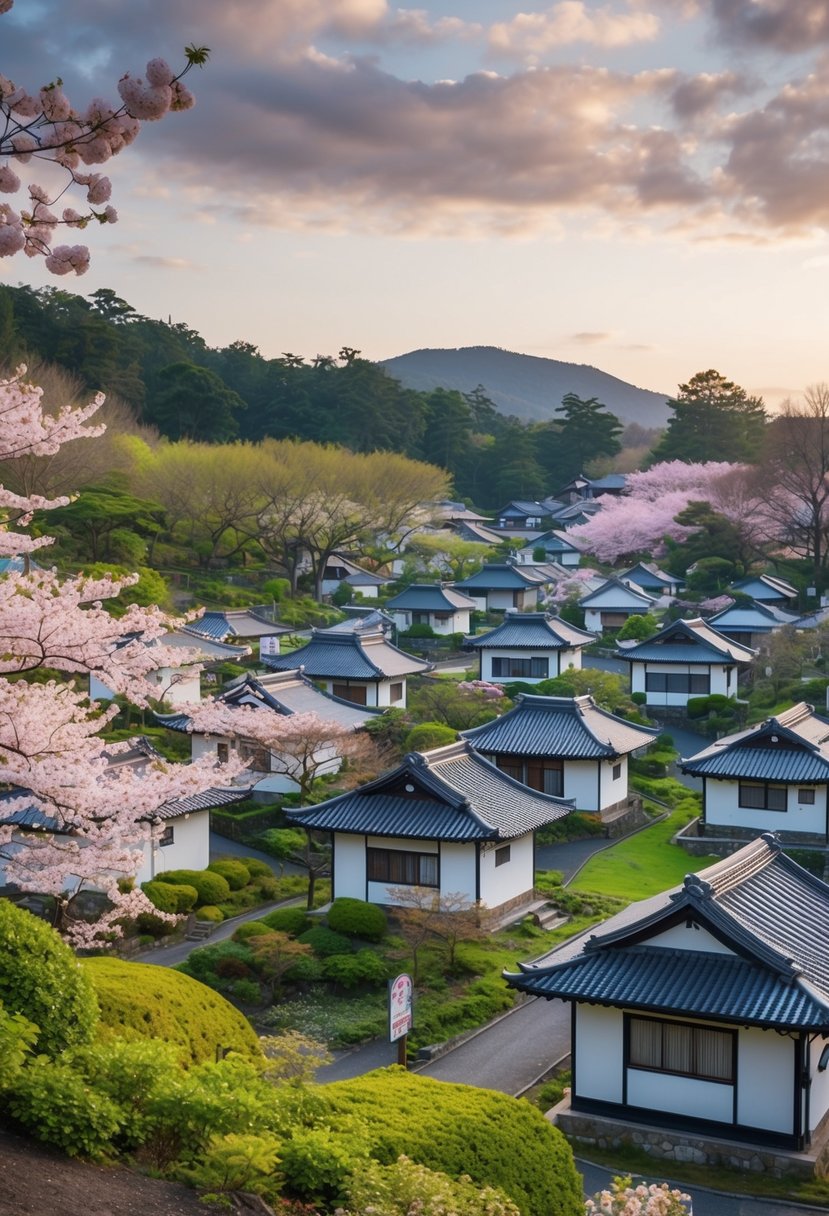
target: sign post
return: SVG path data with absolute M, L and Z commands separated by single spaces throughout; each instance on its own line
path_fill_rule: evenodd
M 388 1012 L 389 1016 L 389 1042 L 398 1042 L 398 1064 L 405 1068 L 407 1067 L 407 1036 L 413 1025 L 413 982 L 411 976 L 404 973 L 389 982 Z

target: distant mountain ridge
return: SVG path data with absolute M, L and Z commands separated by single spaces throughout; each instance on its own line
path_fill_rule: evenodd
M 666 426 L 669 414 L 666 402 L 668 395 L 639 388 L 595 367 L 517 353 L 489 345 L 457 348 L 425 348 L 380 361 L 392 376 L 408 388 L 421 391 L 442 387 L 468 392 L 481 383 L 500 412 L 528 421 L 550 420 L 567 392 L 573 392 L 583 399 L 595 397 L 624 422 L 635 422 L 645 427 Z

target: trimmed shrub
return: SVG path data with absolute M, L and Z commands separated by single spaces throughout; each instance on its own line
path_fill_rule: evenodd
M 250 1058 L 258 1058 L 260 1054 L 257 1037 L 245 1018 L 224 998 L 189 976 L 168 968 L 103 957 L 82 959 L 82 968 L 94 987 L 100 1003 L 102 1028 L 106 1028 L 105 1037 L 117 1036 L 128 1039 L 157 1038 L 181 1045 L 186 1058 L 193 1063 L 215 1060 L 217 1048 L 230 1048 Z
M 253 920 L 242 923 L 234 932 L 232 936 L 233 942 L 246 944 L 251 937 L 260 936 L 270 931 L 271 927 L 263 919 Z
M 341 897 L 334 900 L 327 917 L 329 927 L 336 932 L 378 943 L 387 932 L 387 918 L 382 908 L 374 904 L 348 897 Z
M 189 912 L 195 907 L 198 897 L 198 893 L 195 887 L 189 885 L 150 881 L 142 884 L 141 888 L 144 893 L 158 910 L 163 912 L 184 914 Z
M 277 900 L 280 896 L 280 889 L 279 880 L 272 874 L 268 876 L 257 877 L 255 881 L 255 889 L 262 900 Z
M 322 974 L 324 978 L 340 985 L 345 988 L 353 988 L 363 984 L 382 984 L 391 977 L 389 968 L 378 955 L 369 949 L 363 949 L 355 954 L 343 955 L 335 955 L 325 959 L 322 964 Z
M 350 954 L 352 950 L 351 942 L 347 937 L 321 925 L 316 925 L 297 938 L 298 941 L 311 946 L 316 957 L 325 958 L 340 954 Z
M 274 872 L 269 864 L 258 858 L 245 857 L 244 864 L 248 871 L 252 879 L 266 878 L 270 878 L 274 877 Z
M 164 872 L 155 876 L 155 882 L 190 885 L 197 890 L 197 905 L 216 905 L 225 901 L 230 893 L 230 887 L 226 879 L 220 874 L 207 870 L 192 870 L 183 869 Z
M 220 923 L 224 921 L 225 915 L 220 907 L 209 905 L 205 905 L 198 908 L 197 913 L 197 919 L 216 923 Z
M 51 927 L 28 911 L 0 898 L 0 1001 L 9 1015 L 19 1013 L 39 1028 L 35 1046 L 38 1051 L 53 1057 L 69 1047 L 91 1041 L 99 1018 L 99 1010 L 93 985 L 71 950 Z
M 211 872 L 219 874 L 226 879 L 231 891 L 238 891 L 249 884 L 251 877 L 250 872 L 246 865 L 240 860 L 228 858 L 218 860 L 210 863 L 207 868 Z
M 110 1099 L 87 1084 L 86 1080 L 68 1065 L 41 1057 L 20 1072 L 15 1081 L 14 1089 L 7 1095 L 7 1110 L 32 1135 L 71 1156 L 100 1157 L 107 1151 L 123 1120 L 124 1112 Z
M 354 1080 L 333 1083 L 320 1088 L 319 1098 L 329 1106 L 331 1127 L 343 1116 L 359 1116 L 365 1123 L 366 1146 L 372 1158 L 389 1165 L 403 1153 L 416 1162 L 456 1177 L 465 1174 L 478 1184 L 499 1188 L 519 1206 L 524 1216 L 583 1216 L 582 1186 L 568 1145 L 562 1134 L 529 1104 L 493 1091 L 442 1082 L 414 1075 L 395 1067 L 379 1070 Z
M 441 722 L 426 722 L 413 727 L 404 740 L 404 747 L 406 752 L 415 751 L 425 751 L 457 741 L 457 731 Z
M 297 936 L 308 928 L 311 922 L 304 908 L 291 906 L 275 909 L 261 918 L 261 922 L 271 929 Z

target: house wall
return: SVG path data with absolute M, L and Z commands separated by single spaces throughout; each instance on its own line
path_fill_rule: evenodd
M 616 1103 L 621 1103 L 623 1098 L 623 1016 L 620 1010 L 581 1004 L 576 1004 L 576 1025 L 574 1083 L 574 1096 Z
M 409 840 L 395 837 L 369 836 L 364 838 L 358 837 L 361 842 L 365 839 L 365 847 L 387 848 L 402 851 L 437 854 L 440 850 L 437 840 Z M 405 903 L 405 900 L 392 900 L 389 895 L 389 885 L 385 883 L 371 882 L 366 883 L 364 878 L 363 889 L 356 897 L 372 903 L 388 904 Z M 441 884 L 443 882 L 443 868 L 441 864 L 439 871 Z M 335 859 L 335 873 L 340 863 Z M 437 892 L 433 887 L 428 890 Z
M 602 761 L 600 768 L 600 804 L 598 809 L 612 806 L 626 799 L 628 795 L 628 777 L 627 756 Z M 613 779 L 613 771 L 617 764 L 621 767 L 619 778 Z
M 553 678 L 559 674 L 559 652 L 553 649 L 547 650 L 541 647 L 532 650 L 524 648 L 481 648 L 479 652 L 481 679 L 498 683 L 508 683 L 519 679 L 524 683 L 536 684 L 547 678 Z M 519 677 L 493 677 L 492 672 L 492 659 L 497 658 L 539 658 L 544 657 L 548 659 L 548 675 L 536 677 L 523 676 Z
M 534 609 L 537 605 L 538 591 L 536 587 L 530 587 L 525 589 L 511 590 L 490 590 L 487 594 L 487 609 L 491 611 L 504 611 L 508 608 L 516 608 L 520 610 Z
M 174 842 L 170 845 L 160 846 L 147 840 L 144 846 L 144 859 L 135 879 L 138 885 L 165 871 L 180 869 L 205 869 L 210 862 L 209 833 L 209 811 L 203 810 L 166 820 L 152 829 L 155 843 L 165 827 L 173 826 Z
M 656 692 L 645 688 L 645 676 L 647 671 L 665 673 L 705 673 L 708 668 L 708 664 L 669 664 L 663 663 L 653 664 L 631 661 L 631 692 L 646 692 L 646 704 L 654 706 L 685 706 L 690 696 L 699 695 L 668 692 Z M 737 675 L 736 668 L 732 669 L 730 678 L 724 664 L 711 664 L 710 669 L 710 692 L 728 696 L 735 696 L 737 691 Z M 591 627 L 586 623 L 586 629 Z
M 532 889 L 534 882 L 534 845 L 532 832 L 506 843 L 481 845 L 480 882 L 481 901 L 488 907 L 494 908 Z M 496 867 L 495 863 L 496 851 L 508 844 L 510 850 L 510 860 Z M 443 883 L 444 888 L 448 889 L 447 884 Z
M 594 760 L 576 761 L 564 760 L 564 797 L 574 799 L 578 810 L 593 811 L 600 811 L 598 761 Z
M 364 585 L 356 586 L 353 589 L 355 593 L 359 594 L 363 599 L 377 599 L 379 594 L 379 587 L 375 584 L 368 584 Z
M 373 682 L 375 681 L 321 679 L 318 681 L 328 693 L 333 693 L 334 684 L 346 683 L 353 686 L 366 688 L 366 699 L 365 703 L 367 707 L 384 707 L 392 705 L 399 707 L 405 707 L 406 701 L 406 678 L 401 676 L 393 682 L 402 683 L 403 689 L 402 698 L 394 701 L 390 700 L 390 690 L 391 682 L 387 681 Z
M 157 697 L 173 705 L 180 705 L 201 701 L 200 680 L 199 673 L 190 671 L 185 668 L 167 668 L 148 673 L 146 680 L 156 688 Z M 91 673 L 90 678 L 90 700 L 112 700 L 116 693 Z
M 341 833 L 334 833 L 334 860 L 333 875 L 334 881 L 333 898 L 346 897 L 364 900 L 366 893 L 366 858 L 364 838 L 360 836 Z
M 687 926 L 685 921 L 648 938 L 648 946 L 662 947 L 674 950 L 684 950 L 722 954 L 734 954 L 731 949 L 719 941 L 707 930 L 701 927 Z
M 731 1124 L 733 1111 L 733 1085 L 627 1068 L 627 1092 L 628 1104 L 650 1110 L 666 1112 Z
M 742 1028 L 739 1033 L 738 1052 L 737 1122 L 744 1126 L 791 1134 L 794 1129 L 794 1097 L 795 1041 L 788 1037 L 754 1028 Z
M 443 620 L 444 614 L 433 612 L 428 613 L 429 618 L 428 623 L 436 634 L 445 636 L 458 632 L 469 633 L 471 609 L 456 609 Z M 396 627 L 400 630 L 407 630 L 412 624 L 413 611 L 396 608 L 387 610 L 394 619 Z
M 299 787 L 289 774 L 284 772 L 275 771 L 256 782 L 253 788 L 256 793 L 284 793 L 295 792 Z M 222 742 L 233 749 L 235 744 L 228 739 L 215 736 L 206 736 L 193 733 L 191 737 L 191 759 L 196 760 L 206 756 L 216 758 L 218 746 Z M 316 775 L 321 776 L 338 772 L 343 761 L 334 748 L 329 746 L 319 749 L 317 754 L 319 765 Z M 275 762 L 272 753 L 271 764 Z
M 705 784 L 705 823 L 712 826 L 751 828 L 759 831 L 776 831 L 799 832 L 822 835 L 826 830 L 826 786 L 807 783 L 789 785 L 787 795 L 788 808 L 786 812 L 748 808 L 740 808 L 739 803 L 739 782 L 735 780 L 720 780 L 708 778 Z M 815 790 L 815 804 L 799 804 L 798 799 L 798 789 Z
M 823 1050 L 829 1045 L 829 1038 L 822 1038 L 818 1037 L 812 1042 L 810 1048 L 810 1077 L 811 1081 L 809 1107 L 809 1128 L 810 1132 L 814 1130 L 829 1110 L 829 1068 L 819 1071 L 818 1067 Z
M 440 896 L 451 894 L 462 894 L 470 904 L 475 902 L 476 894 L 476 857 L 474 845 L 455 842 L 441 842 L 440 847 Z

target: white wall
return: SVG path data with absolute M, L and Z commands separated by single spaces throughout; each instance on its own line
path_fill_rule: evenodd
M 584 628 L 588 631 L 600 633 L 602 630 L 601 610 L 590 608 L 585 608 L 584 612 L 585 622 Z
M 532 889 L 534 882 L 534 859 L 533 834 L 529 833 L 520 838 L 481 846 L 481 900 L 487 907 L 494 908 Z M 510 849 L 510 860 L 496 868 L 495 863 L 496 850 L 507 845 Z M 448 882 L 443 882 L 444 889 L 448 889 Z
M 732 955 L 733 951 L 719 941 L 705 929 L 700 927 L 687 927 L 684 921 L 660 933 L 648 938 L 648 946 L 662 947 L 673 950 L 684 950 Z
M 365 839 L 366 847 L 391 849 L 401 851 L 436 854 L 440 851 L 437 841 L 425 840 L 421 841 L 401 839 L 397 837 L 369 836 Z M 369 882 L 367 887 L 368 895 L 368 902 L 384 904 L 404 903 L 406 901 L 397 901 L 390 898 L 389 893 L 390 883 Z M 364 884 L 363 890 L 358 898 L 366 899 L 366 889 Z M 426 890 L 438 893 L 435 888 L 426 888 Z M 335 875 L 339 863 L 335 860 Z M 362 846 L 363 838 L 358 836 Z
M 629 1105 L 657 1111 L 663 1111 L 678 1115 L 731 1123 L 733 1112 L 733 1085 L 673 1075 L 627 1068 L 627 1097 Z
M 469 903 L 474 903 L 476 895 L 476 860 L 474 844 L 453 842 L 441 842 L 440 847 L 440 896 L 451 894 L 462 894 Z
M 526 683 L 536 684 L 547 678 L 553 678 L 559 674 L 558 663 L 558 652 L 552 649 L 548 651 L 541 648 L 531 651 L 525 648 L 484 648 L 480 649 L 482 679 L 499 683 L 510 683 L 519 680 Z M 543 657 L 548 659 L 548 675 L 535 677 L 525 676 L 492 676 L 492 660 L 497 658 L 520 659 L 529 659 L 534 657 L 539 658 Z
M 739 782 L 735 780 L 716 780 L 710 777 L 706 782 L 706 823 L 712 826 L 752 828 L 758 831 L 797 831 L 822 835 L 826 829 L 826 786 L 817 786 L 804 783 L 789 786 L 787 800 L 788 810 L 784 812 L 739 807 Z M 815 790 L 815 804 L 799 804 L 797 795 L 800 788 Z
M 755 1028 L 744 1028 L 739 1031 L 738 1048 L 738 1074 L 737 1123 L 746 1126 L 784 1133 L 793 1133 L 795 1042 L 791 1038 Z
M 152 856 L 149 840 L 144 847 L 144 860 L 137 876 L 137 884 L 150 880 L 153 876 L 165 871 L 180 869 L 205 869 L 210 862 L 209 835 L 209 810 L 204 810 L 164 821 L 153 827 L 153 836 L 156 843 L 165 827 L 173 826 L 174 843 L 164 847 L 155 843 Z
M 829 1068 L 819 1073 L 818 1066 L 821 1055 L 825 1047 L 829 1046 L 829 1038 L 817 1038 L 811 1043 L 810 1052 L 810 1067 L 811 1085 L 809 1107 L 810 1132 L 815 1129 L 829 1109 Z
M 366 856 L 363 836 L 340 833 L 334 833 L 334 897 L 347 897 L 364 900 L 366 892 Z
M 646 704 L 654 706 L 685 706 L 690 696 L 703 695 L 707 694 L 690 694 L 647 690 L 645 686 L 645 669 L 665 674 L 676 673 L 694 673 L 705 674 L 708 665 L 655 663 L 649 664 L 632 661 L 631 666 L 631 692 L 646 692 Z M 725 664 L 711 664 L 710 669 L 710 694 L 733 696 L 737 693 L 737 674 L 735 668 L 731 680 L 728 679 Z M 590 625 L 586 623 L 588 630 Z
M 577 810 L 596 811 L 600 809 L 598 802 L 599 794 L 598 776 L 597 769 L 599 763 L 595 760 L 578 761 L 564 760 L 564 798 L 574 798 Z
M 623 756 L 616 759 L 609 759 L 601 762 L 600 791 L 600 809 L 612 806 L 626 799 L 628 794 L 627 756 Z M 620 775 L 614 779 L 613 774 L 614 768 L 618 765 L 620 769 Z
M 623 1016 L 621 1011 L 582 1004 L 576 1004 L 576 1039 L 574 1091 L 577 1097 L 620 1103 L 623 1097 Z

